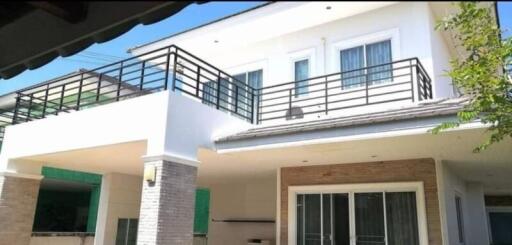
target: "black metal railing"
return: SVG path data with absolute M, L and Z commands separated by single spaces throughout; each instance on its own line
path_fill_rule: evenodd
M 403 101 L 420 101 L 432 98 L 432 90 L 431 79 L 417 58 L 411 58 L 378 65 L 310 78 L 305 80 L 292 82 L 265 87 L 258 91 L 257 121 L 260 123 L 268 120 L 301 118 L 311 114 L 327 114 L 343 109 Z
M 66 112 L 75 111 L 169 89 L 208 105 L 255 124 L 276 119 L 288 119 L 304 117 L 305 115 L 323 113 L 328 114 L 343 109 L 409 100 L 414 102 L 432 98 L 432 87 L 430 78 L 417 58 L 405 59 L 385 64 L 357 69 L 256 89 L 238 80 L 207 62 L 176 46 L 172 45 L 91 70 L 83 70 L 47 83 L 26 88 L 17 92 L 16 105 L 12 111 L 0 111 L 0 141 L 2 137 L 5 126 L 53 116 Z
M 13 118 L 13 123 L 25 122 L 56 115 L 62 112 L 76 111 L 100 105 L 118 101 L 172 88 L 197 99 L 204 103 L 225 111 L 253 123 L 254 90 L 226 73 L 182 49 L 174 45 L 166 47 L 91 70 L 84 70 L 52 82 L 31 87 L 18 91 Z

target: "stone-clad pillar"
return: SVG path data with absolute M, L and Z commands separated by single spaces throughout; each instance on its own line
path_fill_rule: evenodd
M 142 197 L 138 230 L 137 245 L 179 245 L 184 244 L 191 245 L 193 240 L 193 231 L 195 196 L 197 168 L 196 166 L 163 160 L 147 161 L 144 166 L 145 169 L 152 168 L 156 168 L 156 177 L 154 182 L 143 181 Z
M 4 172 L 0 172 L 0 244 L 19 245 L 29 245 L 33 226 L 35 212 L 40 184 L 41 176 L 24 175 Z

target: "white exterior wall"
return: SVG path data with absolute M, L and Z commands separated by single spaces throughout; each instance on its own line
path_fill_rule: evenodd
M 166 155 L 171 157 L 176 161 L 182 161 L 186 164 L 198 164 L 197 153 L 198 147 L 212 148 L 214 138 L 220 135 L 233 133 L 249 128 L 250 124 L 223 112 L 202 104 L 188 97 L 182 96 L 170 91 L 164 91 L 119 102 L 70 113 L 7 127 L 4 143 L 0 157 L 0 171 L 20 172 L 34 174 L 40 174 L 40 164 L 28 162 L 22 164 L 21 158 L 45 154 L 62 152 L 130 142 L 141 141 L 147 142 L 146 157 Z M 102 173 L 106 170 L 84 168 L 88 171 Z
M 433 72 L 429 73 L 431 77 L 435 82 L 433 87 L 434 91 L 433 90 L 434 95 L 438 98 L 446 98 L 455 97 L 459 95 L 452 83 L 450 78 L 446 74 L 450 68 L 450 61 L 453 55 L 452 52 L 440 31 L 435 30 L 436 21 L 431 11 L 430 10 L 429 19 L 429 26 L 431 41 L 432 56 L 432 60 Z
M 471 182 L 466 185 L 467 194 L 466 192 L 468 214 L 470 215 L 470 220 L 466 230 L 468 235 L 468 245 L 488 244 L 490 243 L 489 239 L 488 224 L 483 185 L 479 183 L 471 183 Z
M 381 41 L 391 38 L 393 60 L 418 57 L 433 81 L 433 98 L 453 97 L 453 89 L 448 78 L 443 75 L 448 66 L 450 54 L 441 34 L 433 30 L 434 17 L 428 3 L 414 2 L 402 2 L 372 10 L 264 40 L 246 40 L 248 32 L 258 32 L 262 30 L 251 30 L 239 28 L 238 35 L 222 36 L 223 30 L 230 28 L 237 29 L 238 22 L 231 23 L 234 27 L 226 26 L 225 22 L 217 23 L 173 37 L 133 50 L 134 55 L 172 44 L 176 44 L 201 58 L 231 74 L 263 69 L 263 87 L 294 81 L 293 62 L 299 59 L 310 58 L 310 77 L 340 72 L 339 51 L 366 43 Z M 337 112 L 330 112 L 330 117 L 334 116 L 365 113 L 412 105 L 410 100 L 348 109 Z M 258 13 L 247 13 L 248 18 L 258 18 L 266 14 L 271 18 L 277 12 L 295 8 L 297 4 L 285 3 L 277 3 L 264 7 L 269 11 L 253 10 Z M 374 101 L 410 96 L 410 91 L 378 97 L 374 97 Z M 374 94 L 386 92 L 391 89 L 395 91 L 410 88 L 408 83 L 407 85 L 372 90 Z M 364 92 L 328 97 L 332 101 L 342 98 L 364 96 Z M 273 115 L 267 113 L 268 117 L 284 117 L 286 106 L 269 108 L 268 111 L 279 109 L 283 110 Z M 208 36 L 218 32 L 219 43 L 214 46 L 209 38 L 200 39 L 201 35 Z M 324 98 L 301 103 L 293 103 L 297 106 L 302 106 L 323 103 Z M 330 106 L 348 106 L 363 103 L 363 99 Z M 310 120 L 323 117 L 325 113 L 309 115 Z M 322 105 L 317 108 L 309 107 L 303 110 L 322 110 L 326 107 Z M 415 102 L 418 102 L 416 84 L 414 84 Z M 402 77 L 393 82 L 411 80 L 407 77 Z M 273 32 L 272 26 L 258 27 Z M 308 90 L 324 89 L 317 85 Z M 282 18 L 282 22 L 291 22 L 295 20 Z M 310 93 L 310 97 L 323 96 L 319 94 Z M 292 16 L 299 22 L 302 16 Z M 273 103 L 286 102 L 286 98 L 281 101 L 274 100 Z M 201 39 L 205 45 L 197 45 Z M 336 4 L 334 8 L 344 7 Z M 331 89 L 329 93 L 338 93 Z M 230 43 L 241 43 L 235 46 Z M 315 11 L 327 11 L 323 9 Z
M 123 218 L 138 219 L 139 215 L 142 189 L 142 177 L 115 173 L 110 173 L 103 176 L 98 211 L 97 223 L 96 228 L 94 244 L 100 245 L 115 244 L 117 232 L 118 219 Z
M 226 219 L 256 219 L 275 220 L 276 210 L 276 179 L 250 179 L 242 182 L 233 182 L 222 184 L 213 184 L 207 187 L 211 190 L 210 213 L 210 220 L 215 219 L 219 220 Z M 274 223 L 236 223 L 214 222 L 210 221 L 209 225 L 208 244 L 213 245 L 236 244 L 247 244 L 247 239 L 265 239 L 271 241 L 275 245 L 275 233 L 276 229 Z
M 464 236 L 465 244 L 470 245 L 474 245 L 489 244 L 485 206 L 483 189 L 481 184 L 468 182 L 458 176 L 448 167 L 446 163 L 443 163 L 440 172 L 443 184 L 440 195 L 443 195 L 442 203 L 441 214 L 446 224 L 444 232 L 449 245 L 459 245 L 458 227 L 455 200 L 456 195 L 460 196 L 462 200 L 462 207 L 464 226 Z

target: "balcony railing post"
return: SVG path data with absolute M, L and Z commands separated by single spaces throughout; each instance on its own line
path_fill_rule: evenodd
M 82 91 L 83 81 L 83 74 L 82 72 L 80 79 L 78 89 L 77 99 L 76 110 L 79 110 L 80 108 L 81 95 Z
M 44 102 L 43 104 L 42 117 L 45 118 L 47 106 L 48 95 L 49 91 L 49 84 L 47 84 L 45 92 Z
M 368 70 L 366 70 L 365 81 L 365 94 L 366 104 L 369 104 L 369 86 L 368 79 L 369 81 L 368 76 Z
M 140 91 L 144 90 L 143 89 L 144 80 L 145 68 L 145 61 L 142 62 L 141 74 L 139 88 Z
M 328 95 L 329 97 L 328 92 L 328 78 L 326 75 L 325 80 L 325 114 L 328 115 Z
M 368 68 L 364 68 L 363 72 L 364 71 L 365 72 L 364 79 L 365 94 L 366 104 L 369 104 L 370 102 L 370 96 L 368 96 L 368 80 L 370 80 L 368 75 L 369 71 L 368 73 Z
M 165 75 L 164 86 L 164 90 L 167 90 L 168 85 L 169 69 L 170 64 L 169 66 L 170 60 L 171 51 L 170 47 L 167 51 L 166 62 Z
M 123 68 L 123 62 L 121 62 L 120 65 L 119 73 L 118 78 L 118 83 L 116 97 L 116 101 L 119 101 L 120 97 L 121 87 L 122 82 Z
M 12 124 L 16 124 L 17 123 L 18 111 L 21 105 L 20 104 L 20 95 L 21 94 L 17 93 L 15 106 L 13 115 Z
M 433 99 L 432 84 L 432 82 L 430 78 L 427 74 L 425 74 L 426 80 L 427 85 L 428 83 L 428 88 L 429 92 L 428 99 Z
M 233 84 L 235 89 L 235 94 L 234 98 L 235 102 L 234 104 L 235 108 L 235 114 L 239 113 L 238 112 L 238 86 L 235 84 Z
M 251 123 L 254 124 L 256 123 L 257 125 L 257 121 L 255 121 L 255 119 L 256 117 L 257 118 L 257 114 L 256 116 L 253 114 L 257 113 L 257 110 L 255 110 L 255 97 L 254 90 L 255 89 L 251 88 L 251 108 L 250 112 L 251 118 Z
M 220 98 L 221 94 L 220 96 L 221 86 L 221 73 L 219 70 L 217 80 L 216 97 L 216 108 L 219 109 L 220 107 Z
M 98 78 L 98 82 L 96 94 L 96 102 L 98 102 L 100 98 L 101 87 L 102 81 L 102 75 L 104 74 L 100 73 Z
M 289 111 L 291 117 L 292 115 L 292 94 L 293 88 L 292 88 L 290 89 L 289 90 Z
M 418 64 L 417 62 L 415 66 L 416 72 L 416 79 L 417 87 L 418 101 L 422 101 L 422 95 L 421 97 L 423 86 L 421 84 L 421 78 L 420 80 L 421 75 L 420 74 L 420 70 L 418 66 Z
M 413 104 L 415 101 L 414 84 L 414 71 L 413 71 L 416 66 L 414 65 L 412 60 L 409 60 L 410 75 L 411 91 L 411 97 Z M 419 88 L 420 87 L 416 88 L 419 89 Z
M 262 120 L 262 112 L 263 108 L 262 107 L 263 89 L 261 88 L 260 87 L 257 91 L 258 95 L 257 93 L 257 123 L 260 124 Z
M 30 119 L 30 117 L 32 105 L 33 94 L 30 94 L 29 97 L 29 104 L 27 112 L 26 120 L 24 121 L 28 122 Z
M 62 87 L 60 99 L 59 104 L 59 110 L 57 111 L 61 111 L 63 106 L 64 101 L 64 97 L 66 84 L 65 83 Z
M 200 76 L 201 68 L 198 64 L 197 66 L 197 70 L 196 85 L 196 97 L 200 98 L 199 97 L 199 92 L 200 88 L 199 90 L 200 84 Z
M 174 53 L 173 70 L 173 74 L 172 87 L 172 91 L 175 91 L 176 83 L 177 67 L 177 49 L 175 53 Z

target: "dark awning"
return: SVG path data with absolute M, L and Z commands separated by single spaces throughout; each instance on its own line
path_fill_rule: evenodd
M 137 1 L 133 2 L 4 2 L 0 2 L 0 77 L 4 79 L 10 78 L 28 69 L 34 69 L 46 64 L 59 56 L 66 57 L 79 52 L 95 43 L 100 43 L 108 41 L 124 33 L 140 23 L 145 25 L 157 22 L 178 12 L 192 2 L 188 1 L 184 2 L 176 1 L 163 2 L 159 1 Z

